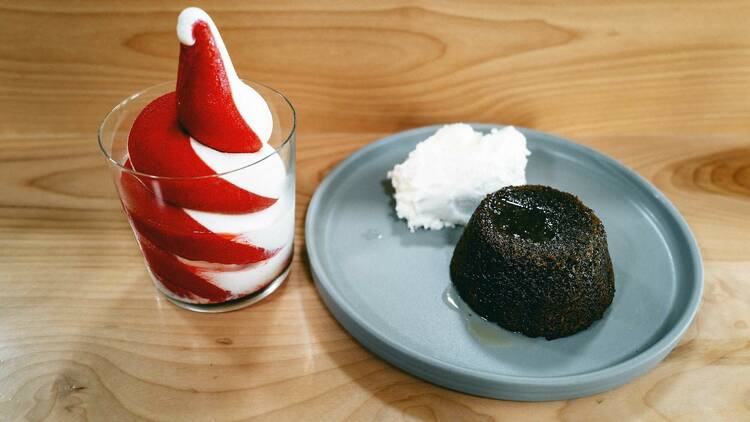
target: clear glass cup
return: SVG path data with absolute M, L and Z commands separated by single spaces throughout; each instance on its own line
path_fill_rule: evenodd
M 192 177 L 161 177 L 134 171 L 128 160 L 128 138 L 133 122 L 146 105 L 162 95 L 174 90 L 175 82 L 165 83 L 148 88 L 125 99 L 106 116 L 99 129 L 98 139 L 125 212 L 145 260 L 148 271 L 157 289 L 178 306 L 199 312 L 224 312 L 248 306 L 268 296 L 283 283 L 289 272 L 293 253 L 295 193 L 295 137 L 296 119 L 294 107 L 282 94 L 262 84 L 245 81 L 265 99 L 272 113 L 274 125 L 267 154 L 233 154 L 230 161 L 231 169 L 210 176 Z M 243 200 L 220 193 L 228 182 L 237 187 L 256 186 L 264 200 L 237 214 L 219 212 L 222 202 Z

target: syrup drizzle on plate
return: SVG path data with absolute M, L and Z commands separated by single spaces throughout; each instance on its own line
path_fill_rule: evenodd
M 460 314 L 465 324 L 468 331 L 477 341 L 486 346 L 497 347 L 509 344 L 517 334 L 506 331 L 494 323 L 490 322 L 473 312 L 469 306 L 463 301 L 451 283 L 445 290 L 442 296 L 444 303 L 452 310 Z

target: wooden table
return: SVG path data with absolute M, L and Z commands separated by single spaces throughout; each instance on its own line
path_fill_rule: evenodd
M 603 419 L 685 420 L 750 419 L 750 31 L 749 1 L 505 2 L 389 1 L 366 7 L 364 2 L 278 2 L 211 1 L 204 5 L 219 25 L 241 76 L 266 82 L 289 95 L 299 112 L 296 254 L 290 279 L 272 298 L 247 310 L 219 315 L 200 315 L 176 308 L 154 292 L 96 144 L 95 131 L 106 112 L 122 98 L 140 89 L 175 77 L 178 47 L 174 27 L 183 1 L 126 2 L 0 1 L 0 420 L 237 420 L 256 417 L 272 420 L 380 420 Z M 350 153 L 386 134 L 418 126 L 451 121 L 504 122 L 556 133 L 593 147 L 629 165 L 663 191 L 685 215 L 700 243 L 706 271 L 705 292 L 698 317 L 680 344 L 658 368 L 624 387 L 591 397 L 563 402 L 515 403 L 474 397 L 432 386 L 398 370 L 366 351 L 339 326 L 320 301 L 311 279 L 304 249 L 303 219 L 311 194 L 328 171 Z

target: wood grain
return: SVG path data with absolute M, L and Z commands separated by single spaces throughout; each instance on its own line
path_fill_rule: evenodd
M 290 96 L 299 112 L 296 256 L 290 281 L 270 299 L 246 311 L 207 316 L 179 310 L 154 293 L 98 151 L 94 132 L 104 115 L 117 101 L 144 87 L 175 77 L 177 50 L 174 25 L 183 1 L 78 2 L 0 0 L 0 360 L 0 420 L 338 420 L 665 420 L 750 419 L 750 73 L 750 1 L 510 1 L 501 3 L 477 1 L 289 2 L 195 1 L 214 15 L 242 76 L 271 84 Z M 662 189 L 686 217 L 700 242 L 706 268 L 705 293 L 698 317 L 677 349 L 652 372 L 617 390 L 578 400 L 530 404 L 498 401 L 464 395 L 427 384 L 397 370 L 364 350 L 331 317 L 315 292 L 304 252 L 303 217 L 314 188 L 334 165 L 356 149 L 388 133 L 417 126 L 448 121 L 503 122 L 545 130 L 578 140 L 626 163 Z

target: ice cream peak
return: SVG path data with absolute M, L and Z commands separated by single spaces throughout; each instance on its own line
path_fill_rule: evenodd
M 178 117 L 181 124 L 191 136 L 203 144 L 217 150 L 225 152 L 256 152 L 269 140 L 273 126 L 272 117 L 268 105 L 258 93 L 239 79 L 227 50 L 216 26 L 208 14 L 199 8 L 191 7 L 182 11 L 178 18 L 177 35 L 181 43 L 176 91 Z
M 180 44 L 180 58 L 176 91 L 163 95 L 147 105 L 134 122 L 129 135 L 128 148 L 130 164 L 134 170 L 156 176 L 171 178 L 200 178 L 191 180 L 164 180 L 159 183 L 159 195 L 172 205 L 195 210 L 236 214 L 260 211 L 272 205 L 280 195 L 286 171 L 279 157 L 270 157 L 276 152 L 268 143 L 273 126 L 272 116 L 268 105 L 261 95 L 238 78 L 220 35 L 210 17 L 199 8 L 187 8 L 178 17 L 177 34 Z M 258 163 L 241 172 L 231 172 L 254 163 Z M 222 177 L 203 177 L 218 175 Z

